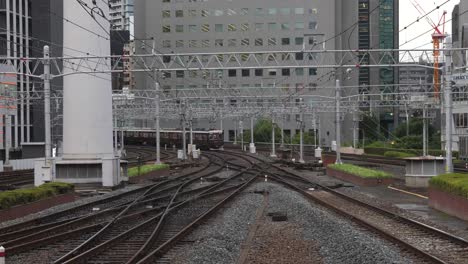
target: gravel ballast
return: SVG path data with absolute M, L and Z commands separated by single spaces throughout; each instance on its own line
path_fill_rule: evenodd
M 324 263 L 350 263 L 363 264 L 367 263 L 371 264 L 380 263 L 412 263 L 412 261 L 402 256 L 399 250 L 392 245 L 370 233 L 363 230 L 335 215 L 319 207 L 312 204 L 301 195 L 275 184 L 267 184 L 266 187 L 270 193 L 269 198 L 269 212 L 282 212 L 287 213 L 288 221 L 295 223 L 302 228 L 302 234 L 305 239 L 315 241 L 320 246 L 320 252 L 324 259 Z
M 236 263 L 240 255 L 241 245 L 246 238 L 251 224 L 255 222 L 256 211 L 263 202 L 263 195 L 251 192 L 255 190 L 250 187 L 247 192 L 243 193 L 238 197 L 221 213 L 216 215 L 212 220 L 207 221 L 204 225 L 197 229 L 184 240 L 194 241 L 194 242 L 177 250 L 179 254 L 177 258 L 173 259 L 172 263 L 183 264 L 193 264 L 197 263 L 210 264 L 217 264 L 221 263 L 225 264 Z
M 224 210 L 188 236 L 184 241 L 194 241 L 178 249 L 172 263 L 238 263 L 242 249 L 243 254 L 247 249 L 248 257 L 244 263 L 357 263 L 361 264 L 390 263 L 412 263 L 412 261 L 403 256 L 398 248 L 355 225 L 311 203 L 300 194 L 275 184 L 262 182 L 253 185 L 237 198 Z M 269 192 L 265 211 L 260 221 L 256 217 L 257 210 L 264 205 L 264 196 L 260 193 L 253 193 L 254 190 L 265 190 Z M 268 213 L 280 212 L 287 214 L 287 221 L 281 222 L 272 222 Z M 258 225 L 253 241 L 247 245 L 246 240 L 254 225 Z

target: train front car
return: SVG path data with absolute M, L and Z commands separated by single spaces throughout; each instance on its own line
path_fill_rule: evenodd
M 224 135 L 222 130 L 212 130 L 210 131 L 209 132 L 209 137 L 208 139 L 209 143 L 209 147 L 212 149 L 218 149 L 224 146 Z

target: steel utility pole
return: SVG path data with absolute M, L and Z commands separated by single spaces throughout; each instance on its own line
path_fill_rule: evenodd
M 243 130 L 243 122 L 241 119 L 239 122 L 240 133 L 241 141 L 241 151 L 244 151 L 244 146 L 243 133 L 244 135 Z
M 160 85 L 158 81 L 156 81 L 155 84 L 155 116 L 156 136 L 156 164 L 161 164 L 160 155 L 160 96 L 159 98 Z
M 50 71 L 50 48 L 46 45 L 44 48 L 44 77 L 43 75 L 44 83 L 44 109 L 45 131 L 45 154 L 46 166 L 51 158 L 51 127 L 50 92 L 50 82 L 51 78 Z
M 254 140 L 254 116 L 252 116 L 250 120 L 250 131 L 251 129 L 250 134 L 251 140 L 249 148 L 250 149 L 250 153 L 254 154 L 255 153 L 256 153 L 255 145 Z
M 341 129 L 340 102 L 341 98 L 340 91 L 340 81 L 336 79 L 336 99 L 335 97 L 336 103 L 336 160 L 335 164 L 342 164 L 341 157 L 340 149 L 341 147 Z
M 301 110 L 300 119 L 300 154 L 299 163 L 305 163 L 303 156 L 303 137 L 304 123 L 304 119 L 302 111 Z
M 181 114 L 182 132 L 183 156 L 183 160 L 186 160 L 187 158 L 187 154 L 186 156 L 187 151 L 186 146 L 186 128 L 185 111 L 185 105 L 183 102 L 181 105 Z
M 427 156 L 427 121 L 426 104 L 424 104 L 423 107 L 423 155 L 424 157 Z
M 451 70 L 452 62 L 452 56 L 450 51 L 445 51 L 446 63 L 445 61 L 444 71 L 445 83 L 444 81 L 445 88 L 444 86 L 445 104 L 444 102 L 445 110 L 445 130 L 446 152 L 446 173 L 453 173 L 452 152 L 452 125 L 453 121 L 452 110 L 452 89 L 451 78 L 452 74 Z M 446 38 L 446 49 L 451 49 L 451 38 Z
M 272 118 L 272 150 L 271 157 L 275 158 L 277 157 L 275 149 L 275 125 L 274 118 Z

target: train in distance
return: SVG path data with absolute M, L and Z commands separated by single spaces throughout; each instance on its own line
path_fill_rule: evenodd
M 224 142 L 224 135 L 222 130 L 205 130 L 207 131 L 193 130 L 193 143 L 199 148 L 204 150 L 213 149 L 217 149 L 223 146 Z M 146 129 L 140 130 L 124 130 L 124 136 L 125 144 L 132 145 L 156 145 L 156 132 L 154 129 L 150 130 Z M 170 147 L 174 146 L 178 147 L 182 147 L 183 138 L 182 137 L 182 131 L 174 129 L 175 130 L 168 130 L 160 130 L 160 143 L 163 148 L 165 146 Z M 190 141 L 190 131 L 186 131 L 186 142 L 189 143 Z

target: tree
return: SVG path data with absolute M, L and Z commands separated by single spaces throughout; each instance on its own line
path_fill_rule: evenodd
M 269 119 L 260 119 L 256 124 L 254 128 L 254 138 L 255 142 L 271 142 L 272 130 L 272 121 Z M 281 138 L 281 129 L 277 126 L 275 126 L 275 142 L 280 142 Z M 250 140 L 250 132 L 248 136 L 249 142 Z

